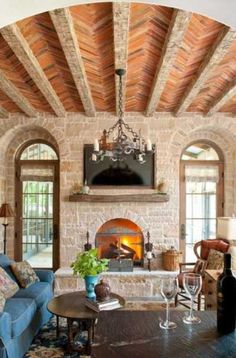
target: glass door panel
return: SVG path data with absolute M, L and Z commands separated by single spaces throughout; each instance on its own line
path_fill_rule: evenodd
M 23 181 L 22 184 L 23 188 L 22 193 L 22 201 L 23 205 L 22 210 L 22 246 L 23 251 L 22 253 L 23 259 L 28 261 L 32 267 L 51 268 L 53 267 L 53 182 L 47 181 L 32 181 Z
M 219 165 L 202 164 L 201 166 L 188 163 L 188 165 L 182 165 L 181 197 L 183 201 L 181 204 L 182 208 L 181 226 L 182 230 L 180 245 L 181 249 L 185 252 L 185 262 L 196 262 L 196 257 L 193 251 L 193 247 L 195 243 L 201 240 L 208 240 L 216 237 L 216 218 L 219 214 L 219 201 L 222 197 L 219 193 L 219 184 L 220 180 Z

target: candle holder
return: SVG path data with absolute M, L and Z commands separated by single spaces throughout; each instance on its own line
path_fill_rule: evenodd
M 145 247 L 146 255 L 148 262 L 148 270 L 151 271 L 151 261 L 154 256 L 153 251 L 153 243 L 150 242 L 150 234 L 148 230 L 147 235 L 147 240 L 148 240 L 146 244 L 145 242 Z
M 87 242 L 84 244 L 84 249 L 85 251 L 89 251 L 92 247 L 92 245 L 89 241 L 89 233 L 87 230 L 86 235 Z
M 4 222 L 1 224 L 4 226 L 4 230 L 3 243 L 4 247 L 3 251 L 5 255 L 6 253 L 7 237 L 6 233 L 7 229 L 8 224 L 9 226 L 8 219 L 10 217 L 14 217 L 14 213 L 9 203 L 3 203 L 0 209 L 0 217 L 4 218 Z

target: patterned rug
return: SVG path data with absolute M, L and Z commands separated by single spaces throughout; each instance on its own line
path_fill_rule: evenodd
M 76 353 L 68 355 L 65 353 L 67 344 L 67 333 L 66 320 L 61 318 L 60 321 L 60 333 L 58 339 L 56 336 L 56 319 L 52 318 L 40 331 L 33 341 L 29 351 L 25 354 L 24 358 L 75 358 L 79 357 L 88 358 L 88 356 L 80 355 Z M 75 342 L 76 346 L 81 347 L 85 346 L 87 339 L 86 332 L 82 332 L 75 337 Z

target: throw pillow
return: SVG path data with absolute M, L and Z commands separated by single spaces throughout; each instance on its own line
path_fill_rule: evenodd
M 6 301 L 4 296 L 2 292 L 0 292 L 0 313 L 2 313 L 5 305 L 5 301 Z
M 12 297 L 19 289 L 19 287 L 16 282 L 15 283 L 1 266 L 0 268 L 0 291 L 4 296 L 6 299 Z
M 38 277 L 33 269 L 30 264 L 26 261 L 21 261 L 23 262 L 15 262 L 12 264 L 11 265 L 11 269 L 18 282 L 22 288 L 26 288 L 32 284 L 36 282 L 40 281 Z
M 218 270 L 223 268 L 224 253 L 221 252 L 213 249 L 210 249 L 207 262 L 207 269 Z
M 228 252 L 229 253 L 231 254 L 231 266 L 232 270 L 236 270 L 236 246 L 230 246 Z

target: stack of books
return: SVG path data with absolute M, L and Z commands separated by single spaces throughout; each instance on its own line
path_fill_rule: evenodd
M 103 310 L 111 310 L 116 309 L 121 307 L 121 306 L 118 299 L 114 298 L 112 298 L 110 299 L 105 301 L 101 301 L 91 300 L 87 299 L 85 303 L 86 307 L 87 307 L 97 312 L 99 312 Z

